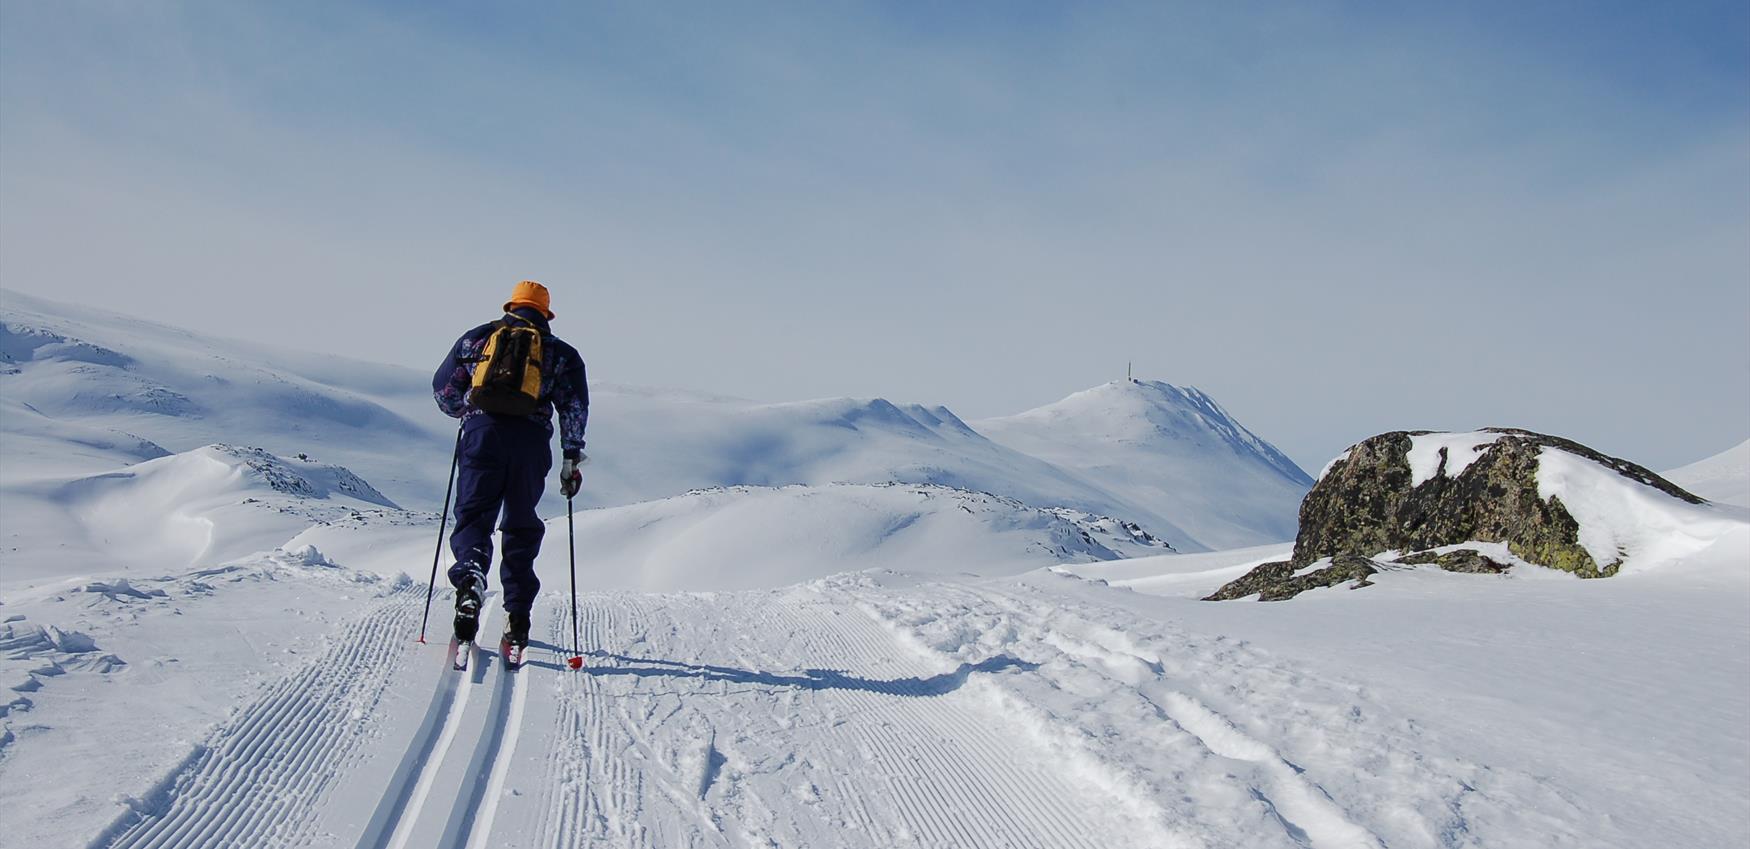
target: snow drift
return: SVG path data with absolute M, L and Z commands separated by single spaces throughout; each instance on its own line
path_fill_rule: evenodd
M 40 487 L 35 498 L 65 507 L 88 551 L 79 561 L 93 565 L 101 562 L 159 572 L 218 564 L 254 553 L 273 550 L 308 527 L 367 511 L 400 513 L 398 506 L 345 467 L 281 458 L 258 448 L 215 445 L 147 461 L 120 470 L 79 479 L 53 488 Z M 38 561 L 36 557 L 9 558 L 9 567 L 34 572 L 53 567 Z

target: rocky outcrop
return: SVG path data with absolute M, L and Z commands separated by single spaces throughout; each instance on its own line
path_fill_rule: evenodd
M 1379 564 L 1369 558 L 1352 554 L 1344 554 L 1331 559 L 1332 563 L 1313 569 L 1302 569 L 1288 561 L 1270 562 L 1255 568 L 1239 579 L 1229 583 L 1204 600 L 1233 600 L 1257 594 L 1262 601 L 1285 600 L 1307 590 L 1332 586 L 1349 581 L 1355 581 L 1351 589 L 1370 586 L 1369 576 L 1377 573 Z
M 1331 586 L 1344 578 L 1306 585 L 1317 572 L 1295 578 L 1294 573 L 1324 558 L 1376 556 L 1387 551 L 1408 552 L 1398 563 L 1433 563 L 1448 571 L 1499 572 L 1507 567 L 1470 549 L 1435 555 L 1428 550 L 1474 541 L 1505 543 L 1513 556 L 1588 578 L 1614 575 L 1622 564 L 1621 556 L 1602 563 L 1578 543 L 1580 526 L 1558 496 L 1540 497 L 1538 475 L 1541 454 L 1548 449 L 1562 450 L 1613 471 L 1633 484 L 1647 486 L 1694 505 L 1704 501 L 1641 466 L 1608 456 L 1567 439 L 1516 429 L 1490 429 L 1473 434 L 1435 434 L 1427 431 L 1386 433 L 1363 441 L 1330 466 L 1302 502 L 1293 558 L 1285 564 L 1265 564 L 1217 591 L 1209 601 L 1257 595 L 1266 601 L 1288 598 L 1313 586 Z
M 1406 565 L 1417 565 L 1428 564 L 1436 566 L 1444 571 L 1477 574 L 1497 574 L 1505 572 L 1510 568 L 1508 564 L 1501 563 L 1473 549 L 1460 549 L 1444 553 L 1420 552 L 1398 558 L 1393 562 Z

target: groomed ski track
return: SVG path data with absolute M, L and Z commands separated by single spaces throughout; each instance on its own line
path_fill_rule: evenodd
M 527 847 L 963 847 L 967 849 L 1151 847 L 1380 847 L 1402 834 L 1433 836 L 1432 845 L 1463 845 L 1467 819 L 1532 799 L 1557 809 L 1572 803 L 1531 776 L 1419 758 L 1425 731 L 1349 685 L 1308 680 L 1300 670 L 1241 644 L 1179 632 L 1108 603 L 1114 594 L 1068 577 L 1039 573 L 1019 579 L 915 582 L 901 576 L 859 573 L 774 591 L 661 595 L 595 592 L 582 597 L 583 672 L 567 669 L 571 624 L 559 599 L 537 609 L 537 635 L 523 669 L 508 673 L 490 649 L 479 650 L 466 673 L 450 670 L 444 643 L 414 644 L 422 591 L 394 592 L 334 634 L 324 654 L 244 706 L 136 809 L 90 847 L 336 846 L 363 849 Z M 496 644 L 497 613 L 482 621 L 482 638 Z M 1552 825 L 1547 846 L 1571 837 Z

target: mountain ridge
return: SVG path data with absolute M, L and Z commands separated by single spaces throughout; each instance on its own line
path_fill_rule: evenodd
M 309 455 L 350 468 L 394 502 L 416 511 L 441 505 L 454 425 L 431 405 L 426 375 L 405 367 L 359 363 L 312 353 L 281 350 L 5 291 L 0 314 L 0 376 L 4 382 L 9 477 L 32 477 L 77 456 L 79 473 L 93 474 L 214 443 L 252 444 L 280 456 Z M 593 386 L 586 484 L 577 507 L 617 507 L 711 487 L 897 483 L 942 486 L 1012 498 L 1038 508 L 1063 508 L 1130 522 L 1183 551 L 1199 551 L 1237 538 L 1252 543 L 1291 538 L 1293 505 L 1281 498 L 1235 499 L 1256 475 L 1243 465 L 1293 466 L 1267 443 L 1237 423 L 1206 393 L 1158 384 L 1140 391 L 1177 394 L 1172 409 L 1195 419 L 1199 447 L 1214 452 L 1182 486 L 1210 493 L 1203 501 L 1161 501 L 1148 488 L 1112 485 L 1105 475 L 1007 444 L 945 407 L 860 397 L 764 402 L 598 381 Z M 1241 515 L 1240 528 L 1212 543 L 1187 526 L 1222 527 L 1224 515 Z M 547 513 L 564 508 L 556 492 L 548 492 Z M 1120 440 L 1116 451 L 1133 451 L 1148 445 Z M 1236 468 L 1239 485 L 1222 482 Z

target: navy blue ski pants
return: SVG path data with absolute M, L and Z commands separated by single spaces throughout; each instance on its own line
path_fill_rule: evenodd
M 530 419 L 481 414 L 470 417 L 463 426 L 454 513 L 455 525 L 450 541 L 456 561 L 448 573 L 453 586 L 461 586 L 471 572 L 486 576 L 493 556 L 493 524 L 502 516 L 503 549 L 500 575 L 505 611 L 528 614 L 541 585 L 533 569 L 546 528 L 536 512 L 552 462 L 549 432 Z

